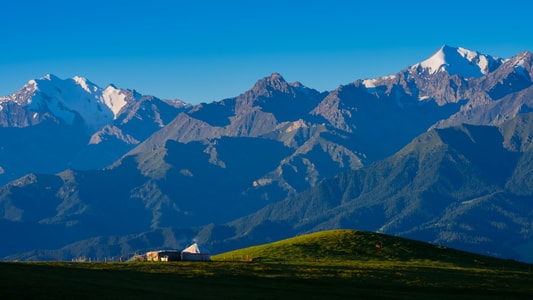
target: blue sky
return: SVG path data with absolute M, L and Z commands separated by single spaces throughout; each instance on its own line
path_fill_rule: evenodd
M 51 73 L 63 78 L 82 76 L 103 87 L 111 83 L 118 87 L 135 89 L 141 93 L 168 99 L 179 99 L 191 103 L 209 102 L 236 96 L 250 88 L 260 78 L 279 71 L 287 81 L 299 81 L 308 86 L 323 91 L 357 80 L 391 74 L 425 59 L 443 45 L 460 46 L 483 53 L 506 58 L 525 50 L 533 51 L 533 5 L 530 0 L 506 1 L 497 6 L 487 1 L 442 1 L 435 5 L 432 1 L 370 1 L 366 2 L 333 0 L 323 1 L 233 1 L 101 0 L 83 1 L 7 0 L 0 3 L 0 95 L 7 95 L 19 89 L 29 80 Z

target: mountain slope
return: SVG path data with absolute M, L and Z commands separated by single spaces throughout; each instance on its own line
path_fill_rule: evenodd
M 517 123 L 531 124 L 532 115 L 528 114 L 497 127 L 467 125 L 443 129 L 436 129 L 420 136 L 395 155 L 360 170 L 345 173 L 322 182 L 315 187 L 294 197 L 267 207 L 254 214 L 228 224 L 236 234 L 226 238 L 224 243 L 218 244 L 221 248 L 254 242 L 258 243 L 306 232 L 336 228 L 354 228 L 375 231 L 417 239 L 475 252 L 532 261 L 530 240 L 532 232 L 530 227 L 533 214 L 532 190 L 520 184 L 530 184 L 531 176 L 523 172 L 529 168 L 531 154 L 504 147 L 510 136 L 525 135 L 525 130 L 510 133 Z M 206 232 L 205 241 L 217 238 Z

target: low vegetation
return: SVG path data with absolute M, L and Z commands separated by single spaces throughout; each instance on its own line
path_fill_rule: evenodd
M 306 235 L 269 244 L 234 251 L 213 256 L 211 262 L 161 262 L 93 263 L 55 262 L 22 263 L 10 262 L 0 263 L 0 298 L 5 299 L 19 298 L 60 299 L 124 298 L 129 299 L 251 299 L 355 299 L 359 298 L 392 299 L 526 299 L 533 297 L 533 276 L 530 265 L 514 261 L 497 259 L 404 239 L 373 233 L 348 230 L 335 230 Z

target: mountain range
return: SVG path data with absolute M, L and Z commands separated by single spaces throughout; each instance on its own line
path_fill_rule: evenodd
M 117 256 L 157 248 L 181 248 L 194 239 L 219 252 L 324 229 L 348 228 L 377 231 L 495 256 L 532 261 L 533 179 L 531 175 L 531 143 L 533 117 L 532 54 L 528 51 L 503 59 L 458 47 L 443 46 L 426 60 L 391 75 L 344 84 L 332 91 L 320 92 L 298 82 L 288 83 L 278 72 L 257 81 L 251 89 L 233 98 L 193 105 L 177 100 L 165 100 L 112 86 L 101 88 L 81 77 L 63 80 L 51 75 L 27 83 L 21 90 L 0 99 L 0 203 L 0 225 L 3 239 L 11 242 L 0 249 L 0 257 L 7 259 L 38 260 L 47 259 L 67 260 L 80 256 Z
M 103 89 L 84 78 L 79 77 L 63 80 L 53 75 L 47 75 L 40 79 L 29 81 L 23 88 L 11 95 L 0 98 L 0 154 L 0 185 L 32 172 L 53 173 L 69 168 L 84 169 L 100 169 L 112 163 L 149 136 L 172 120 L 176 114 L 190 106 L 180 101 L 162 100 L 152 96 L 143 96 L 132 90 L 119 89 L 111 85 Z

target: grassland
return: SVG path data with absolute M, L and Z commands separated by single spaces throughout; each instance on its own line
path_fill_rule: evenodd
M 160 263 L 148 262 L 126 263 L 85 263 L 55 262 L 21 263 L 5 262 L 0 264 L 0 299 L 217 299 L 451 299 L 533 299 L 533 276 L 530 265 L 513 261 L 502 260 L 378 234 L 346 230 L 338 230 L 318 233 L 265 245 L 243 249 L 214 256 L 212 262 L 176 262 Z M 381 249 L 376 249 L 376 244 L 381 245 Z

